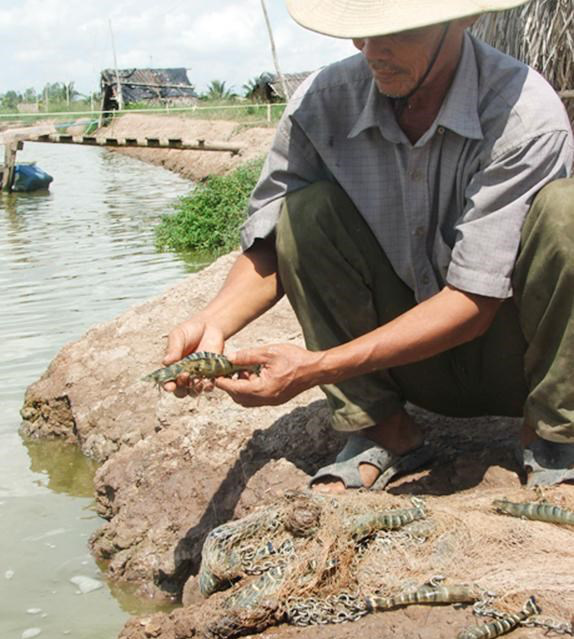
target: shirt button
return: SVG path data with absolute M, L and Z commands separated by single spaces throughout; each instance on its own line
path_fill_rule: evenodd
M 417 226 L 414 231 L 414 235 L 418 237 L 422 237 L 425 233 L 425 227 L 423 226 Z
M 429 276 L 427 275 L 423 275 L 421 279 L 422 284 L 426 286 L 427 285 L 429 284 L 430 280 Z
M 416 170 L 411 173 L 411 179 L 414 181 L 419 181 L 422 179 L 423 175 L 421 171 L 417 170 Z
M 440 126 L 437 128 L 437 132 L 439 135 L 443 135 L 445 132 L 445 131 L 444 127 Z

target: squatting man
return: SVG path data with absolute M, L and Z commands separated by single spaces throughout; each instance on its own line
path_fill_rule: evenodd
M 410 472 L 433 457 L 420 427 L 404 409 L 405 400 L 447 416 L 503 415 L 524 417 L 518 449 L 531 484 L 555 484 L 574 477 L 574 390 L 571 373 L 574 343 L 574 180 L 568 178 L 573 159 L 572 131 L 561 100 L 536 71 L 474 38 L 466 30 L 482 12 L 510 9 L 525 0 L 286 0 L 291 16 L 302 26 L 325 35 L 351 39 L 359 53 L 312 74 L 289 102 L 249 205 L 249 216 L 242 229 L 242 250 L 218 295 L 200 312 L 171 331 L 164 363 L 169 365 L 193 351 L 223 351 L 226 340 L 287 295 L 301 325 L 307 348 L 275 343 L 228 355 L 237 364 L 263 364 L 260 375 L 246 374 L 238 379 L 218 378 L 214 384 L 242 406 L 279 405 L 312 386 L 321 385 L 331 410 L 333 428 L 351 433 L 334 463 L 320 470 L 312 480 L 313 489 L 335 493 L 354 487 L 383 487 L 395 474 Z M 164 387 L 180 397 L 206 388 L 184 375 Z

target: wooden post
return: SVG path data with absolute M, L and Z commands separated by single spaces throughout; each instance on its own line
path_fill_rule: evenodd
M 11 192 L 14 179 L 15 164 L 17 151 L 23 148 L 23 142 L 12 141 L 5 144 L 5 149 L 4 164 L 2 178 L 2 192 Z
M 104 112 L 105 98 L 105 87 L 102 87 L 102 96 L 101 100 L 99 117 L 98 122 L 98 127 L 100 128 L 106 124 L 106 116 Z
M 290 97 L 287 85 L 284 77 L 280 69 L 271 25 L 266 7 L 265 0 L 260 0 L 263 13 L 270 41 L 272 56 L 277 75 L 282 87 L 285 101 L 288 102 Z
M 267 114 L 267 122 L 270 123 L 271 123 L 271 105 L 269 102 L 266 106 L 268 107 L 266 108 Z
M 111 17 L 109 20 L 109 26 L 111 35 L 111 39 L 115 71 L 116 81 L 116 99 L 118 106 L 118 108 L 121 112 L 124 108 L 124 105 L 122 88 L 117 62 L 116 52 Z

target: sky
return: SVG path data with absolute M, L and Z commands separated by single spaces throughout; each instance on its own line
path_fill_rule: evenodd
M 186 67 L 192 84 L 202 93 L 212 80 L 225 81 L 226 86 L 241 94 L 244 83 L 265 71 L 275 72 L 260 0 L 0 0 L 0 94 L 10 90 L 21 92 L 31 87 L 40 92 L 46 83 L 73 82 L 77 92 L 87 95 L 98 89 L 100 70 L 114 67 L 112 33 L 119 68 Z M 355 52 L 350 41 L 327 37 L 303 29 L 290 18 L 283 0 L 265 0 L 273 30 L 281 71 L 285 73 L 310 71 Z

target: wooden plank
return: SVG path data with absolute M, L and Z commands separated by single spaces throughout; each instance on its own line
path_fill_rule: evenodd
M 194 143 L 190 142 L 186 142 L 179 138 L 156 138 L 150 137 L 145 139 L 84 136 L 77 136 L 58 134 L 43 134 L 45 135 L 31 136 L 27 138 L 31 141 L 46 143 L 79 144 L 84 145 L 118 147 L 144 147 L 186 150 L 194 150 L 228 152 L 235 154 L 241 153 L 243 146 L 230 144 L 223 142 L 218 142 L 208 143 L 203 139 L 199 139 Z
M 2 192 L 11 192 L 13 184 L 17 151 L 23 148 L 23 142 L 11 142 L 5 144 L 4 164 L 2 174 Z

